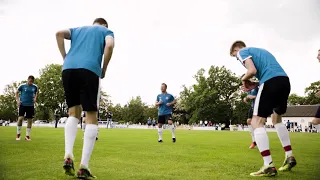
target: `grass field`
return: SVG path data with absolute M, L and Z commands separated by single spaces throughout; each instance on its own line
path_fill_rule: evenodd
M 102 180 L 165 180 L 169 179 L 176 180 L 199 180 L 224 179 L 228 180 L 253 179 L 260 177 L 250 177 L 249 173 L 259 169 L 263 162 L 257 149 L 248 150 L 251 138 L 248 132 L 210 131 L 199 131 L 177 130 L 177 143 L 173 144 L 171 140 L 171 134 L 168 130 L 164 130 L 164 144 L 157 144 L 157 130 L 116 129 L 100 129 L 99 138 L 97 142 L 89 165 L 92 173 Z M 63 174 L 64 138 L 63 128 L 40 128 L 34 127 L 31 133 L 32 141 L 15 141 L 15 127 L 0 127 L 0 168 L 2 172 L 0 176 L 0 180 L 53 180 L 74 179 Z M 290 133 L 294 154 L 297 160 L 298 164 L 291 172 L 281 173 L 275 179 L 320 180 L 320 134 L 300 133 Z M 271 145 L 271 151 L 276 167 L 280 167 L 284 159 L 284 152 L 276 133 L 269 133 Z M 83 132 L 79 130 L 75 145 L 75 166 L 78 167 L 81 157 Z M 26 134 L 24 126 L 21 135 Z

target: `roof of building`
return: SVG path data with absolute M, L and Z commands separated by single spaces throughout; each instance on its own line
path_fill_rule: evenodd
M 288 106 L 287 111 L 283 116 L 284 117 L 314 117 L 317 110 L 319 106 L 320 105 L 297 105 L 295 106 Z

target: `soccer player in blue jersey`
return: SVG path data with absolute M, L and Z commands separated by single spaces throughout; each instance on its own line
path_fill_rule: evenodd
M 22 125 L 24 118 L 24 116 L 27 120 L 27 124 L 26 135 L 25 140 L 31 141 L 30 135 L 32 124 L 32 120 L 34 116 L 35 113 L 34 104 L 36 101 L 38 94 L 38 89 L 37 85 L 33 84 L 34 82 L 34 76 L 30 75 L 28 78 L 27 83 L 21 84 L 18 88 L 16 92 L 16 99 L 18 104 L 19 110 L 18 114 L 19 114 L 17 126 L 17 133 L 16 140 L 20 140 L 20 137 Z
M 258 89 L 259 89 L 257 86 L 256 88 L 248 92 L 248 95 L 244 98 L 244 102 L 248 103 L 249 100 L 252 100 L 251 106 L 248 113 L 247 126 L 248 124 L 249 131 L 252 138 L 252 142 L 250 146 L 249 145 L 249 149 L 253 149 L 256 145 L 255 139 L 254 136 L 254 129 L 252 127 L 251 123 L 253 115 L 253 111 L 256 95 L 257 97 Z
M 150 128 L 151 124 L 152 124 L 150 116 L 147 121 L 148 128 Z
M 314 125 L 318 132 L 320 132 L 320 105 L 316 113 L 314 119 L 313 117 L 312 124 Z M 317 58 L 319 61 L 320 63 L 320 50 L 318 50 L 318 54 Z M 317 97 L 320 97 L 320 92 L 319 90 L 316 94 Z
M 163 142 L 162 137 L 162 126 L 167 123 L 168 123 L 172 133 L 172 142 L 176 142 L 175 132 L 175 128 L 172 119 L 172 112 L 173 106 L 176 102 L 175 98 L 171 95 L 172 94 L 167 93 L 167 85 L 164 83 L 162 83 L 161 88 L 161 94 L 158 95 L 156 101 L 155 105 L 158 106 L 158 133 L 159 137 L 158 142 Z
M 81 116 L 82 108 L 86 113 L 85 123 L 86 124 L 80 168 L 77 174 L 78 178 L 85 179 L 92 177 L 92 175 L 89 169 L 89 162 L 94 146 L 98 130 L 98 120 L 97 120 L 99 104 L 99 92 L 100 78 L 103 79 L 105 75 L 109 62 L 111 58 L 114 46 L 114 35 L 112 31 L 108 29 L 108 25 L 105 19 L 101 18 L 96 18 L 91 26 L 85 26 L 58 31 L 56 34 L 57 44 L 60 52 L 64 60 L 63 67 L 62 77 L 66 100 L 68 107 L 69 116 L 65 126 L 65 156 L 64 167 L 66 175 L 74 175 L 74 168 L 73 161 L 74 157 L 73 152 L 73 148 L 77 132 L 77 125 Z M 64 39 L 71 40 L 71 46 L 68 55 L 65 50 Z M 103 65 L 101 69 L 102 58 L 103 60 Z
M 287 102 L 291 87 L 289 78 L 274 56 L 265 49 L 252 47 L 246 47 L 245 43 L 241 41 L 235 41 L 230 48 L 230 55 L 237 58 L 247 70 L 246 74 L 242 77 L 243 89 L 248 91 L 253 87 L 259 86 L 259 90 L 255 102 L 253 112 L 253 116 L 251 124 L 254 129 L 254 135 L 256 143 L 264 161 L 264 166 L 259 171 L 251 173 L 252 176 L 273 176 L 277 175 L 277 171 L 273 163 L 270 152 L 269 143 L 269 139 L 265 128 L 264 127 L 265 121 L 269 115 L 271 115 L 272 121 L 277 132 L 279 138 L 285 151 L 285 160 L 283 164 L 279 169 L 281 171 L 288 171 L 296 165 L 296 161 L 292 153 L 292 151 L 289 133 L 282 121 L 281 115 L 285 113 L 287 108 Z M 249 79 L 254 76 L 259 80 L 259 83 L 250 83 Z

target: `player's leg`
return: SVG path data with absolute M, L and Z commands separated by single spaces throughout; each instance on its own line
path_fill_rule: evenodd
M 313 117 L 312 123 L 315 127 L 317 130 L 319 134 L 320 132 L 320 106 L 319 106 L 314 118 Z
M 272 114 L 273 109 L 272 105 L 273 103 L 270 91 L 270 86 L 265 83 L 261 85 L 260 86 L 259 91 L 256 98 L 254 107 L 253 116 L 251 123 L 251 124 L 254 129 L 254 135 L 257 146 L 263 158 L 264 164 L 262 168 L 258 171 L 250 174 L 252 176 L 274 176 L 278 173 L 273 163 L 270 151 L 270 147 L 269 140 L 266 130 L 264 126 L 266 118 L 271 114 Z
M 285 151 L 285 160 L 283 164 L 279 169 L 279 171 L 286 171 L 290 170 L 296 165 L 296 161 L 292 153 L 291 141 L 290 140 L 289 132 L 286 127 L 282 122 L 282 117 L 281 115 L 285 113 L 287 109 L 287 105 L 288 97 L 289 96 L 291 87 L 290 86 L 289 78 L 285 77 L 278 77 L 274 79 L 275 84 L 274 85 L 276 93 L 276 102 L 273 114 L 271 116 L 273 124 L 277 132 L 280 141 Z
M 25 113 L 25 109 L 24 106 L 20 105 L 19 108 L 18 116 L 19 114 L 17 125 L 17 133 L 16 140 L 20 140 L 21 132 L 21 130 L 23 123 Z
M 163 124 L 165 124 L 165 116 L 161 115 L 159 115 L 158 118 L 158 133 L 159 139 L 158 137 L 158 142 L 161 142 L 159 143 L 163 142 L 162 138 L 163 130 Z
M 166 115 L 166 118 L 168 122 L 169 128 L 171 130 L 172 134 L 172 142 L 175 143 L 176 141 L 175 131 L 175 127 L 173 123 L 172 117 L 171 113 L 170 115 Z
M 34 113 L 34 107 L 32 106 L 25 106 L 26 112 L 27 126 L 26 131 L 26 135 L 25 140 L 31 141 L 29 140 L 31 140 L 30 135 L 33 121 Z
M 77 132 L 77 127 L 79 120 L 81 116 L 80 95 L 78 80 L 78 75 L 77 70 L 64 70 L 62 73 L 62 78 L 64 89 L 66 101 L 68 108 L 68 114 L 69 116 L 66 122 L 64 130 L 65 138 L 65 148 L 64 163 L 63 167 L 65 170 L 65 174 L 73 176 L 75 173 L 73 161 L 74 160 L 73 149 L 76 136 Z
M 249 111 L 249 118 L 247 119 L 247 123 L 250 135 L 251 135 L 252 141 L 251 146 L 250 144 L 249 149 L 253 149 L 256 145 L 256 143 L 254 137 L 254 130 L 251 124 L 252 119 L 252 115 L 253 111 L 251 110 L 250 109 L 251 113 Z
M 90 177 L 93 177 L 89 169 L 89 163 L 96 140 L 97 135 L 98 131 L 98 114 L 100 95 L 100 80 L 98 76 L 94 73 L 88 70 L 82 69 L 81 72 L 81 78 L 80 78 L 82 82 L 80 90 L 81 92 L 80 96 L 81 98 L 81 104 L 84 111 L 86 111 L 86 128 L 84 133 L 84 137 L 82 155 L 80 166 L 80 168 L 77 174 L 78 178 L 86 179 Z

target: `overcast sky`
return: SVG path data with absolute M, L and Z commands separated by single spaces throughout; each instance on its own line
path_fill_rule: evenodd
M 183 84 L 190 85 L 195 82 L 192 77 L 201 67 L 207 69 L 212 65 L 220 66 L 224 65 L 238 75 L 244 74 L 245 70 L 239 62 L 229 56 L 229 47 L 234 40 L 244 40 L 248 46 L 265 48 L 274 54 L 291 79 L 292 91 L 300 95 L 304 95 L 304 88 L 312 82 L 319 80 L 319 71 L 320 65 L 316 59 L 317 51 L 320 47 L 320 0 L 271 0 L 267 1 L 255 0 L 160 0 L 53 0 L 0 0 L 0 58 L 1 64 L 0 77 L 0 86 L 1 90 L 9 83 L 26 79 L 31 74 L 39 76 L 39 69 L 50 63 L 63 63 L 55 42 L 55 31 L 62 29 L 86 25 L 90 25 L 96 17 L 103 17 L 109 22 L 109 27 L 115 34 L 115 48 L 113 57 L 109 65 L 106 77 L 102 82 L 103 90 L 112 96 L 112 102 L 124 104 L 133 96 L 140 95 L 145 102 L 149 104 L 154 103 L 162 82 L 168 83 L 168 91 L 174 95 L 178 95 Z M 69 48 L 69 42 L 66 43 Z

